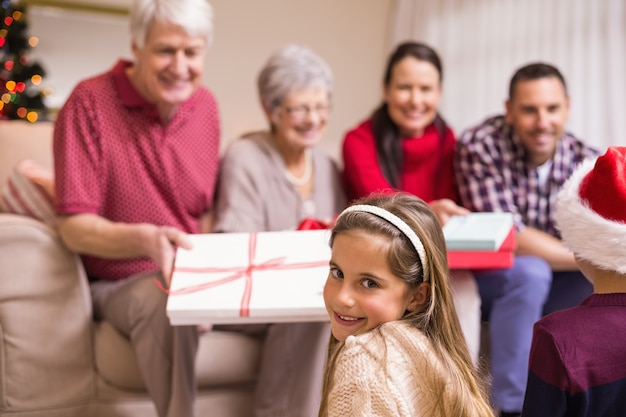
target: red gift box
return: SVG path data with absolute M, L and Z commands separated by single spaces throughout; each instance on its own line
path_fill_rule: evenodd
M 514 252 L 516 244 L 516 238 L 515 229 L 513 227 L 497 251 L 479 250 L 447 250 L 449 269 L 493 269 L 508 268 L 513 265 L 514 256 Z

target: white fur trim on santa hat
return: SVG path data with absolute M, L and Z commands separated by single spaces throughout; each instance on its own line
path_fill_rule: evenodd
M 563 186 L 557 197 L 555 216 L 556 226 L 560 231 L 564 244 L 578 256 L 603 269 L 612 270 L 622 274 L 626 273 L 626 224 L 621 222 L 606 219 L 591 209 L 587 203 L 580 198 L 579 189 L 582 180 L 594 167 L 597 158 L 584 160 L 576 169 Z M 611 190 L 607 190 L 607 198 L 610 198 Z

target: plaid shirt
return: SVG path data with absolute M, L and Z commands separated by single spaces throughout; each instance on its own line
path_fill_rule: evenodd
M 505 123 L 504 115 L 488 119 L 480 125 L 465 131 L 457 141 L 454 164 L 462 204 L 472 211 L 487 212 L 512 212 L 518 232 L 527 226 L 541 230 L 559 238 L 553 217 L 557 193 L 579 163 L 588 158 L 598 156 L 598 151 L 587 146 L 567 131 L 557 143 L 555 154 L 552 159 L 552 166 L 545 185 L 540 185 L 537 167 L 527 159 L 525 149 L 511 127 Z

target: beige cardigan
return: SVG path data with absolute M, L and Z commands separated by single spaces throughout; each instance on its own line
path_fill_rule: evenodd
M 346 202 L 336 164 L 318 148 L 312 148 L 314 172 L 313 177 L 314 189 L 309 201 L 305 202 L 297 191 L 284 175 L 286 169 L 284 161 L 268 132 L 258 132 L 243 138 L 237 139 L 231 143 L 222 158 L 216 193 L 215 220 L 214 231 L 227 232 L 246 232 L 277 231 L 293 229 L 306 217 L 314 217 L 321 220 L 330 220 L 344 208 Z M 314 207 L 314 213 L 307 213 L 306 206 Z
M 401 321 L 387 323 L 374 330 L 358 336 L 349 336 L 337 359 L 333 382 L 328 399 L 329 417 L 352 416 L 416 417 L 420 416 L 437 417 L 450 416 L 446 407 L 451 394 L 444 369 L 439 359 L 435 355 L 430 341 L 422 332 Z

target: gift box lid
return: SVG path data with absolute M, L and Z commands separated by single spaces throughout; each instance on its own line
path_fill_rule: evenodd
M 446 245 L 448 250 L 480 250 L 495 251 L 499 249 L 509 234 L 513 226 L 513 217 L 512 213 L 500 212 L 475 212 L 464 216 L 451 216 L 443 228 Z
M 329 272 L 330 248 L 328 243 L 330 230 L 303 230 L 274 232 L 202 234 L 190 236 L 194 249 L 177 251 L 167 305 L 167 313 L 172 325 L 291 322 L 302 321 L 328 321 L 323 299 L 323 287 Z

